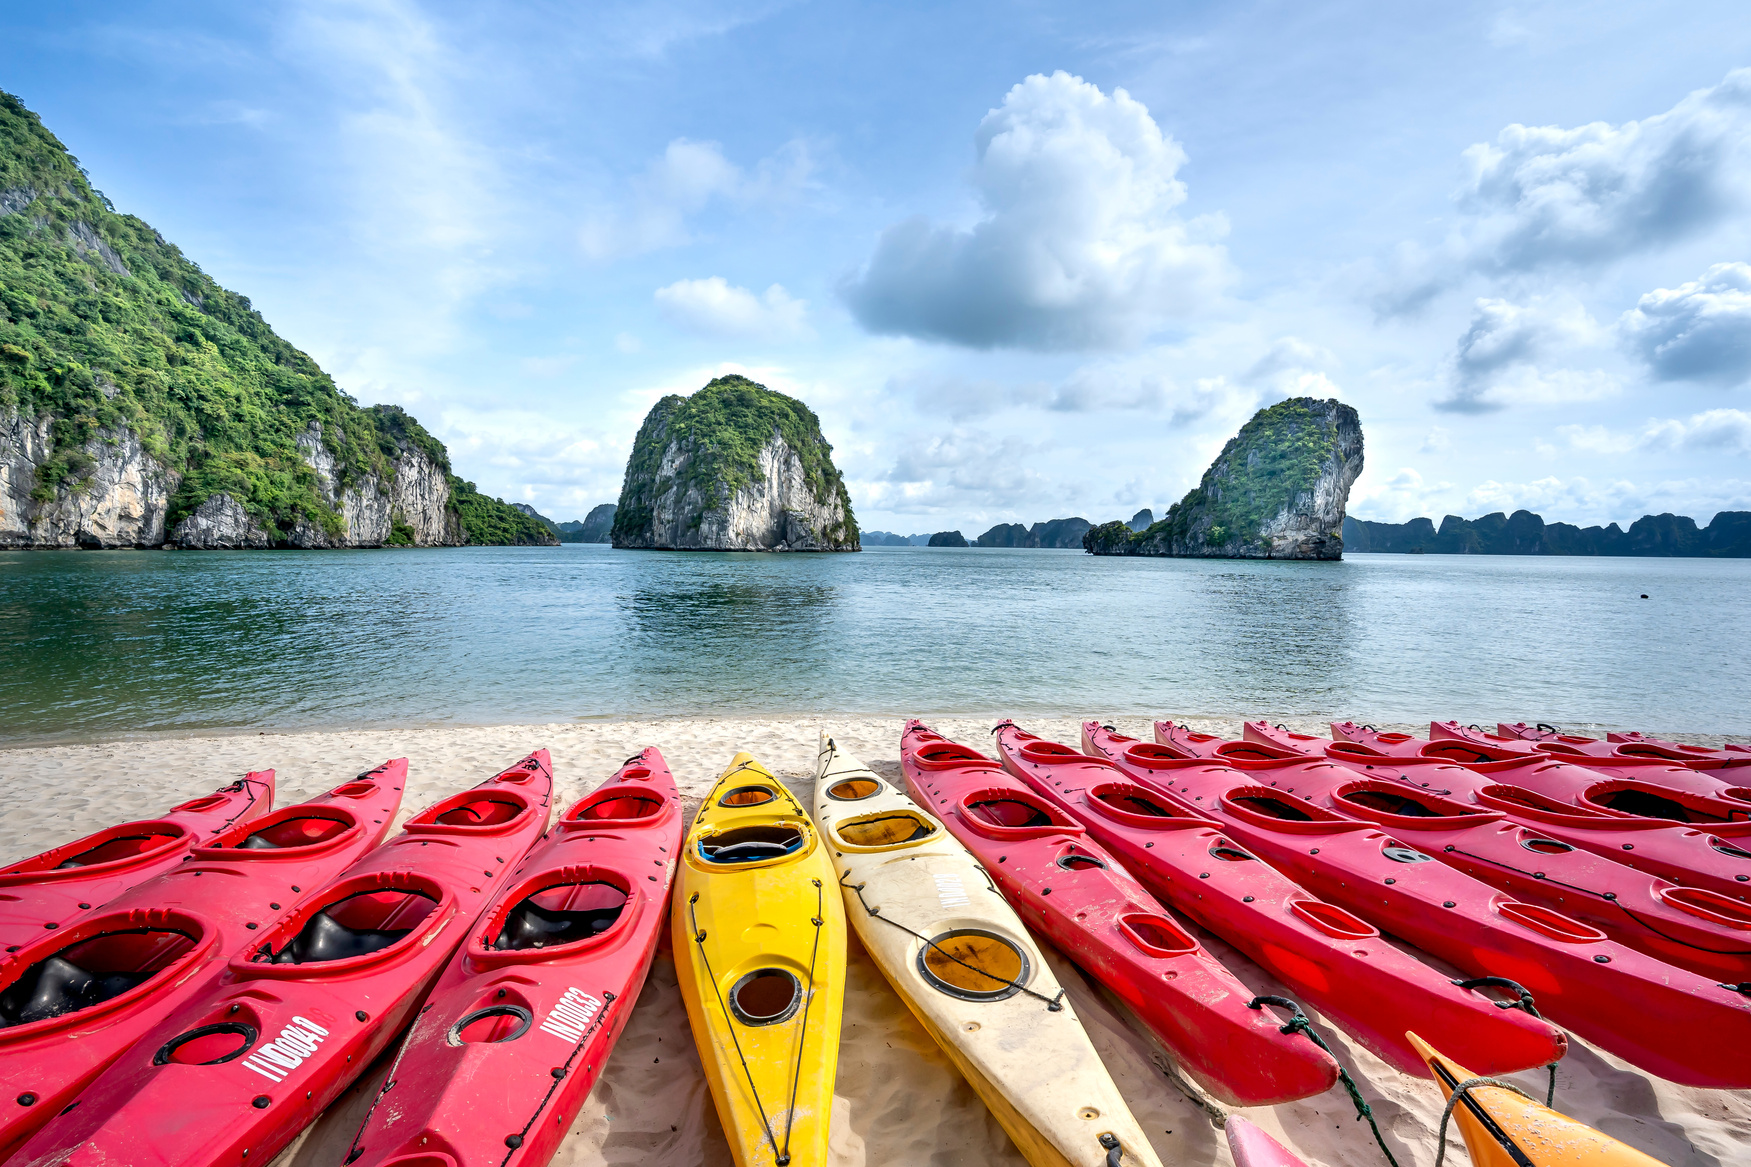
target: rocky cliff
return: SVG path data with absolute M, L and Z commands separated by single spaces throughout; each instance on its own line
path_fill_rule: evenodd
M 1093 526 L 1080 516 L 1035 523 L 1031 528 L 1018 524 L 998 524 L 978 537 L 975 544 L 980 547 L 1061 549 L 1081 548 L 1083 535 Z
M 1348 493 L 1363 466 L 1363 435 L 1356 410 L 1337 401 L 1296 397 L 1260 411 L 1229 441 L 1196 486 L 1160 520 L 1137 532 L 1123 522 L 1106 523 L 1084 535 L 1084 548 L 1094 554 L 1250 558 L 1339 559 L 1343 551 L 1343 529 Z
M 651 408 L 636 437 L 613 521 L 612 542 L 616 548 L 772 551 L 859 551 L 858 531 L 848 495 L 814 414 L 806 405 L 737 375 L 714 379 L 691 397 L 668 395 Z
M 0 547 L 321 548 L 515 541 L 524 519 L 452 474 L 444 446 L 395 406 L 359 407 L 307 356 L 277 336 L 245 298 L 220 287 L 145 222 L 115 212 L 64 148 L 17 99 L 0 92 Z

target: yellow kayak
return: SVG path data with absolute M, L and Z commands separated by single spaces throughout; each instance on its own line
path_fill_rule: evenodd
M 813 1167 L 825 1164 L 839 1044 L 847 957 L 845 917 L 831 862 L 807 814 L 783 785 L 747 753 L 738 753 L 705 800 L 688 835 L 672 901 L 673 945 L 681 994 L 722 1125 L 738 1167 Z
M 1505 1088 L 1490 1086 L 1474 1086 L 1454 1105 L 1449 1130 L 1449 1158 L 1451 1162 L 1452 1126 L 1458 1126 L 1474 1167 L 1663 1167 L 1658 1161 L 1624 1143 Z M 1408 1040 L 1426 1061 L 1445 1096 L 1451 1098 L 1455 1086 L 1475 1076 L 1436 1051 L 1414 1033 L 1407 1033 Z
M 832 851 L 850 920 L 865 948 L 907 1006 L 974 1088 L 1032 1167 L 1161 1167 L 1026 928 L 967 849 L 932 816 L 822 734 L 813 807 L 820 833 Z

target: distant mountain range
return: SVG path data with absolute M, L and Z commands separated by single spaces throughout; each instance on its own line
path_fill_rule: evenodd
M 974 540 L 968 541 L 959 530 L 905 535 L 881 531 L 863 531 L 862 546 L 913 546 L 1054 549 L 1081 548 L 1082 535 L 1093 526 L 1088 520 L 1077 517 L 1034 523 L 1031 528 L 1020 524 L 998 524 Z M 1149 511 L 1142 511 L 1140 517 L 1149 515 Z
M 1751 511 L 1724 511 L 1717 513 L 1707 527 L 1699 528 L 1693 518 L 1669 514 L 1643 516 L 1624 531 L 1619 525 L 1580 527 L 1565 523 L 1546 523 L 1539 515 L 1520 509 L 1507 516 L 1497 511 L 1474 520 L 1448 515 L 1438 528 L 1426 517 L 1399 524 L 1374 522 L 1346 517 L 1343 528 L 1344 551 L 1362 553 L 1708 557 L 1751 557 Z

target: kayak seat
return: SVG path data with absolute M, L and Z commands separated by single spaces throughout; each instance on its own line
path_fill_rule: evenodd
M 1410 796 L 1381 790 L 1365 789 L 1338 795 L 1339 801 L 1350 802 L 1375 810 L 1402 817 L 1445 817 L 1438 811 Z
M 0 1028 L 31 1023 L 82 1010 L 115 997 L 147 981 L 194 946 L 194 939 L 181 932 L 139 929 L 103 934 L 71 945 L 32 965 L 0 994 Z
M 1284 800 L 1260 795 L 1247 795 L 1232 800 L 1253 810 L 1281 820 L 1308 822 L 1314 821 L 1314 816 Z
M 773 801 L 777 798 L 776 792 L 769 787 L 753 785 L 735 788 L 725 793 L 718 801 L 717 805 L 724 807 L 745 807 L 761 805 Z
M 235 846 L 240 849 L 261 850 L 305 846 L 329 840 L 345 832 L 350 827 L 347 822 L 332 818 L 305 815 L 283 819 L 250 833 Z
M 1040 808 L 1018 799 L 989 799 L 967 804 L 969 809 L 990 825 L 998 827 L 1019 828 L 1048 827 L 1054 825 L 1050 816 Z
M 600 882 L 588 882 L 548 888 L 524 898 L 507 914 L 492 947 L 496 950 L 520 950 L 553 946 L 590 938 L 607 930 L 620 918 L 627 900 L 626 894 L 613 885 Z
M 1744 813 L 1733 811 L 1721 813 L 1695 805 L 1674 790 L 1670 796 L 1645 789 L 1621 788 L 1588 794 L 1589 800 L 1606 808 L 1639 817 L 1666 819 L 1685 823 L 1742 821 L 1751 817 L 1751 807 Z
M 388 947 L 404 937 L 437 906 L 434 898 L 422 892 L 385 889 L 357 893 L 317 910 L 279 953 L 263 952 L 274 964 L 301 964 L 326 962 L 363 956 Z
M 663 805 L 662 800 L 643 794 L 615 794 L 587 804 L 579 808 L 571 817 L 571 821 L 598 820 L 632 820 L 649 818 L 659 813 Z
M 136 857 L 157 850 L 174 842 L 183 836 L 172 834 L 150 833 L 111 838 L 89 849 L 72 856 L 56 865 L 56 870 L 73 869 Z
M 1095 799 L 1122 812 L 1141 816 L 1167 818 L 1183 817 L 1146 796 L 1139 788 L 1126 786 L 1114 786 L 1090 792 Z
M 800 849 L 806 840 L 803 832 L 797 827 L 779 824 L 736 828 L 706 836 L 698 844 L 700 857 L 709 863 L 732 864 L 754 862 L 782 857 Z
M 445 810 L 435 815 L 433 821 L 439 824 L 457 826 L 476 826 L 497 825 L 509 822 L 524 811 L 522 802 L 482 795 Z
M 838 824 L 834 829 L 838 836 L 848 844 L 858 847 L 886 847 L 927 838 L 936 833 L 936 828 L 915 814 L 900 812 Z

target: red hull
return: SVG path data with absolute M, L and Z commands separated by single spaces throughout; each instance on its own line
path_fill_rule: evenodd
M 1167 796 L 1144 790 L 1111 763 L 1036 738 L 999 732 L 1005 766 L 1070 815 L 1166 903 L 1228 941 L 1287 985 L 1298 1001 L 1311 1006 L 1401 1072 L 1427 1077 L 1428 1071 L 1403 1035 L 1411 1025 L 1435 1025 L 1497 1074 L 1525 1069 L 1561 1058 L 1567 1038 L 1548 1024 L 1519 1011 L 1501 1011 L 1483 995 L 1457 988 L 1445 977 L 1387 944 L 1373 926 L 1313 896 L 1224 837 L 1220 825 Z
M 1306 750 L 1293 756 L 1327 758 L 1343 765 L 1324 782 L 1297 786 L 1297 792 L 1330 811 L 1376 823 L 1452 867 L 1522 901 L 1548 907 L 1597 928 L 1629 947 L 1718 981 L 1751 982 L 1751 906 L 1703 889 L 1683 887 L 1552 836 L 1549 831 L 1478 803 L 1465 784 L 1476 777 L 1445 763 L 1347 759 L 1341 751 L 1316 751 L 1321 739 L 1290 738 L 1264 723 L 1247 723 L 1247 740 L 1231 744 L 1223 760 L 1248 773 L 1266 773 L 1283 762 L 1281 745 L 1292 742 Z M 1461 786 L 1450 798 L 1443 790 L 1442 779 L 1458 777 Z
M 1256 779 L 1216 761 L 1177 759 L 1161 747 L 1140 744 L 1121 750 L 1104 747 L 1099 750 L 1140 782 L 1178 795 L 1222 822 L 1237 839 L 1312 891 L 1474 976 L 1506 976 L 1531 991 L 1545 1016 L 1644 1069 L 1681 1084 L 1722 1088 L 1751 1087 L 1751 1064 L 1738 1052 L 1751 1044 L 1751 1000 L 1731 989 L 1613 942 L 1601 932 L 1538 905 L 1520 903 L 1390 837 L 1366 822 L 1340 816 L 1300 797 L 1341 771 L 1337 763 L 1324 759 L 1289 762 Z
M 1646 796 L 1658 797 L 1674 790 L 1697 798 L 1726 800 L 1741 817 L 1751 818 L 1751 791 L 1742 783 L 1747 774 L 1714 766 L 1694 767 L 1664 755 L 1664 751 L 1598 743 L 1598 750 L 1575 748 L 1563 742 L 1541 742 L 1533 746 L 1535 755 L 1572 765 L 1572 780 L 1580 783 L 1585 772 L 1593 783 L 1625 782 L 1639 784 Z M 1522 751 L 1528 743 L 1495 735 L 1454 722 L 1431 722 L 1429 740 L 1402 735 L 1381 735 L 1347 722 L 1332 729 L 1347 738 L 1352 732 L 1396 742 L 1396 750 L 1445 756 L 1465 766 L 1500 759 L 1504 750 Z M 1681 805 L 1666 807 L 1652 805 L 1627 812 L 1688 821 Z M 1605 789 L 1634 789 L 1609 786 Z
M 145 1036 L 20 1150 L 17 1162 L 42 1167 L 194 1167 L 266 1163 L 350 1085 L 405 1025 L 487 901 L 545 826 L 551 785 L 551 766 L 542 750 L 515 768 L 413 816 L 399 837 L 375 850 L 262 930 L 244 950 L 230 959 L 217 983 Z
M 1558 749 L 1567 747 L 1588 755 L 1604 757 L 1644 757 L 1661 759 L 1700 770 L 1714 770 L 1729 767 L 1751 765 L 1751 747 L 1730 743 L 1718 748 L 1697 746 L 1658 738 L 1637 732 L 1608 733 L 1604 740 L 1563 733 L 1551 726 L 1498 723 L 1496 736 L 1503 739 L 1533 742 L 1544 748 Z
M 1236 1167 L 1307 1167 L 1305 1162 L 1286 1149 L 1282 1145 L 1245 1119 L 1238 1116 L 1228 1116 L 1224 1133 Z
M 1450 761 L 1461 769 L 1441 770 L 1439 781 L 1523 822 L 1549 829 L 1555 837 L 1679 884 L 1706 889 L 1735 899 L 1751 901 L 1751 823 L 1742 804 L 1601 775 L 1589 769 L 1555 757 L 1468 762 L 1450 755 L 1456 747 L 1462 756 L 1471 744 L 1452 740 L 1429 742 L 1400 735 L 1380 735 L 1347 723 L 1333 728 L 1347 738 L 1327 750 L 1332 760 L 1378 764 L 1382 757 L 1399 764 Z M 1418 781 L 1437 782 L 1418 767 Z M 1687 815 L 1694 824 L 1671 816 Z
M 651 747 L 627 762 L 609 782 L 576 803 L 512 873 L 510 881 L 480 917 L 423 1008 L 345 1161 L 355 1166 L 443 1164 L 447 1167 L 536 1167 L 551 1160 L 602 1069 L 640 994 L 660 935 L 682 837 L 679 800 L 672 775 L 659 751 Z
M 1230 1105 L 1268 1105 L 1324 1092 L 1338 1079 L 1335 1062 L 1311 1043 L 1279 1032 L 1280 1022 L 1264 1011 L 1246 1008 L 1252 995 L 1076 824 L 985 755 L 946 740 L 914 720 L 902 736 L 902 764 L 910 797 L 937 816 L 980 862 L 1019 916 L 1114 992 L 1159 1037 L 1181 1067 L 1203 1087 Z M 1022 825 L 1004 825 L 1018 815 Z
M 0 869 L 0 948 L 26 944 L 36 940 L 43 930 L 64 926 L 88 910 L 103 905 L 128 888 L 177 867 L 190 850 L 237 823 L 255 819 L 272 808 L 275 784 L 274 770 L 254 772 L 207 795 L 177 805 L 157 819 L 120 824 Z
M 213 987 L 225 962 L 283 909 L 297 903 L 380 843 L 401 802 L 407 762 L 399 758 L 312 800 L 231 827 L 192 850 L 177 868 L 132 888 L 65 928 L 46 933 L 0 962 L 0 1003 L 34 977 L 33 1013 L 50 1015 L 0 1028 L 0 1097 L 32 1102 L 0 1109 L 0 1159 L 20 1146 L 165 1017 Z M 98 978 L 148 976 L 119 995 L 87 1004 L 74 983 L 58 1002 L 44 987 L 70 971 Z M 56 956 L 69 966 L 43 965 Z

